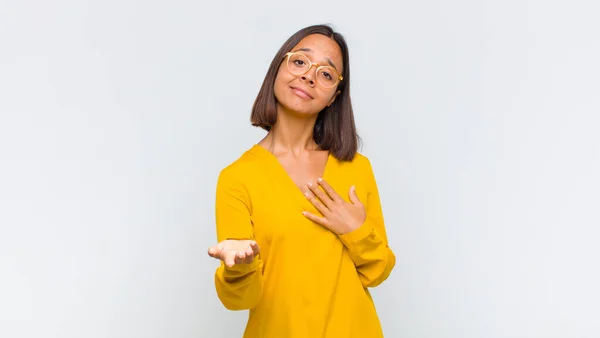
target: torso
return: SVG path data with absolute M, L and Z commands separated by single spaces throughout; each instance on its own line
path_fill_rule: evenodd
M 255 146 L 239 162 L 227 169 L 233 180 L 232 191 L 245 192 L 251 214 L 247 224 L 260 247 L 263 278 L 261 301 L 251 312 L 244 337 L 284 337 L 293 338 L 316 337 L 342 337 L 346 338 L 383 337 L 379 320 L 370 293 L 361 283 L 360 276 L 349 252 L 339 237 L 324 227 L 307 219 L 300 211 L 307 211 L 319 215 L 308 199 L 293 190 L 307 191 L 307 181 L 313 182 L 322 175 L 345 200 L 350 186 L 355 185 L 360 199 L 367 207 L 369 190 L 367 178 L 370 174 L 368 163 L 359 154 L 352 162 L 342 163 L 325 151 L 307 151 L 299 158 L 289 151 L 272 153 L 266 146 Z M 240 212 L 225 212 L 227 206 L 222 204 L 221 226 L 235 229 L 244 222 L 238 221 Z

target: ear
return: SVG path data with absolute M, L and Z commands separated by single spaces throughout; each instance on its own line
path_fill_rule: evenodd
M 330 101 L 327 105 L 328 107 L 334 102 L 336 98 L 336 97 L 342 92 L 338 90 L 333 96 Z

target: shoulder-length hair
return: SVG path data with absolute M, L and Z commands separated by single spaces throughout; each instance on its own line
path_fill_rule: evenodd
M 273 59 L 252 108 L 251 117 L 251 124 L 269 131 L 276 122 L 277 118 L 277 102 L 274 93 L 274 84 L 280 66 L 286 54 L 306 36 L 314 34 L 321 34 L 332 38 L 339 46 L 342 52 L 343 64 L 342 80 L 338 85 L 337 89 L 340 93 L 333 103 L 319 112 L 314 128 L 313 135 L 314 140 L 322 150 L 329 150 L 332 155 L 339 160 L 346 161 L 351 161 L 357 152 L 360 139 L 356 130 L 350 94 L 350 72 L 348 47 L 343 36 L 335 31 L 328 25 L 313 25 L 300 30 L 290 37 L 281 47 Z

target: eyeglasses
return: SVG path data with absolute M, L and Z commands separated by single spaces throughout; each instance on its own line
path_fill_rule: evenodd
M 335 87 L 343 78 L 335 68 L 328 66 L 322 66 L 316 63 L 312 63 L 308 57 L 302 54 L 293 52 L 286 53 L 288 71 L 289 70 L 293 75 L 300 76 L 305 74 L 314 66 L 316 66 L 316 82 L 321 86 L 327 89 Z

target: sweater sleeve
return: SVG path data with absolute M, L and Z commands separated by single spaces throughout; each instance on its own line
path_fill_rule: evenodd
M 367 164 L 364 170 L 367 180 L 367 187 L 368 191 L 366 204 L 363 200 L 365 205 L 367 216 L 365 222 L 357 229 L 351 232 L 339 236 L 346 248 L 357 269 L 361 281 L 364 287 L 373 287 L 377 286 L 387 279 L 395 265 L 396 260 L 395 255 L 389 247 L 378 189 L 372 168 L 370 163 L 367 159 Z
M 254 239 L 251 218 L 251 202 L 245 186 L 239 181 L 226 169 L 220 173 L 217 184 L 216 195 L 216 226 L 218 242 L 228 239 Z M 217 295 L 224 306 L 230 310 L 243 310 L 253 308 L 257 306 L 262 295 L 263 279 L 262 270 L 263 264 L 259 254 L 251 264 L 238 264 L 228 268 L 222 261 L 215 273 L 215 284 Z

